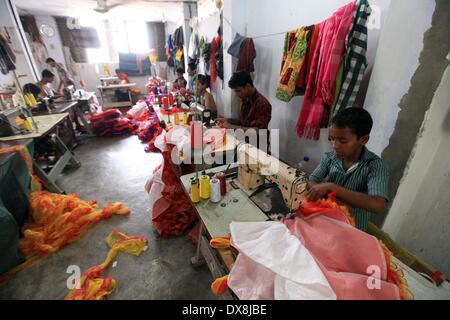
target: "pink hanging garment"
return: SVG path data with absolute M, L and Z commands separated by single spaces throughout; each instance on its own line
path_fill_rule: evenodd
M 332 105 L 334 98 L 336 77 L 340 62 L 343 56 L 345 44 L 345 38 L 352 21 L 354 6 L 353 2 L 341 8 L 331 17 L 323 22 L 319 26 L 320 30 L 316 46 L 308 75 L 306 90 L 299 117 L 297 124 L 297 132 L 298 136 L 310 139 L 318 140 L 320 135 L 320 127 L 326 127 L 328 121 L 323 121 L 327 114 L 325 105 Z

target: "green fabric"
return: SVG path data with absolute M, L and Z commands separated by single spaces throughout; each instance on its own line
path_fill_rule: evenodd
M 332 106 L 330 110 L 329 119 L 333 119 L 332 118 L 334 114 L 335 110 L 340 94 L 343 78 L 343 69 L 344 64 L 342 60 L 337 74 L 336 81 L 336 92 L 335 99 Z
M 29 199 L 30 177 L 26 166 L 21 156 L 17 152 L 12 154 L 4 155 L 0 158 L 0 258 L 0 275 L 25 260 L 18 254 L 18 247 L 20 231 L 28 215 L 29 207 Z M 33 154 L 33 142 L 27 145 L 30 154 Z

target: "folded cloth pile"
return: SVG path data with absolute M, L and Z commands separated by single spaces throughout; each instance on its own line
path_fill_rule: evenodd
M 137 130 L 138 126 L 136 122 L 128 119 L 124 117 L 118 109 L 111 109 L 106 111 L 98 113 L 92 116 L 90 120 L 91 122 L 91 128 L 94 133 L 98 136 L 103 137 L 112 137 L 124 135 L 128 134 L 133 133 Z

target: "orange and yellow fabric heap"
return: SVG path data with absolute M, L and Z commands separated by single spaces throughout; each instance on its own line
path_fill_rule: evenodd
M 24 225 L 23 230 L 24 237 L 20 242 L 19 247 L 20 251 L 28 258 L 35 256 L 43 256 L 56 251 L 67 244 L 79 238 L 94 223 L 102 219 L 108 218 L 114 214 L 121 215 L 128 215 L 131 211 L 120 203 L 108 204 L 104 209 L 98 209 L 95 200 L 89 201 L 84 201 L 78 198 L 77 194 L 64 195 L 51 193 L 43 191 L 41 192 L 33 192 L 30 196 L 31 216 Z
M 119 202 L 106 205 L 103 209 L 97 208 L 96 200 L 86 201 L 82 200 L 75 194 L 66 195 L 50 193 L 45 191 L 41 191 L 42 187 L 38 178 L 34 175 L 31 157 L 25 146 L 15 146 L 10 148 L 0 149 L 0 154 L 18 152 L 24 161 L 31 177 L 30 210 L 29 216 L 22 229 L 23 237 L 19 243 L 19 250 L 27 260 L 0 277 L 0 283 L 2 283 L 20 271 L 31 266 L 39 259 L 58 250 L 67 244 L 76 240 L 83 234 L 96 222 L 102 219 L 108 218 L 114 214 L 121 215 L 128 215 L 131 211 Z
M 224 293 L 225 293 L 228 288 L 227 282 L 228 278 L 228 275 L 225 275 L 225 276 L 218 278 L 211 284 L 211 288 L 212 292 L 216 295 L 220 295 Z
M 231 238 L 229 237 L 215 237 L 210 240 L 210 246 L 216 249 L 226 249 L 230 247 L 231 243 Z
M 105 260 L 101 264 L 90 268 L 81 276 L 78 288 L 71 290 L 65 299 L 68 300 L 99 300 L 106 299 L 108 295 L 112 293 L 116 285 L 116 281 L 111 276 L 103 276 L 102 272 L 107 269 L 120 251 L 132 254 L 138 256 L 147 249 L 147 238 L 140 236 L 129 236 L 124 233 L 115 230 L 106 238 L 106 242 L 111 248 Z

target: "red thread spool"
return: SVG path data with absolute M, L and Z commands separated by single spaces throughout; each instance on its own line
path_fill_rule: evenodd
M 191 133 L 190 131 L 191 137 L 191 148 L 196 149 L 202 149 L 203 147 L 203 123 L 200 121 L 192 121 L 191 124 Z
M 169 104 L 172 105 L 174 104 L 174 98 L 173 94 L 169 94 Z
M 220 173 L 216 173 L 215 176 L 220 182 L 220 187 L 221 195 L 223 196 L 225 195 L 227 190 L 226 189 L 226 178 L 224 173 L 222 172 L 218 172 Z
M 164 109 L 168 109 L 168 107 L 169 103 L 167 102 L 169 102 L 167 97 L 164 97 L 163 99 L 163 103 Z

